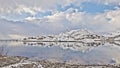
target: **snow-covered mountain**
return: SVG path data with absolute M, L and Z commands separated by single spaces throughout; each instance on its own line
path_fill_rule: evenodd
M 111 38 L 113 38 L 115 40 L 120 40 L 120 30 L 116 30 L 118 31 L 114 31 L 102 34 L 106 37 Z
M 59 35 L 54 35 L 42 36 L 32 37 L 24 38 L 24 41 L 57 41 L 61 42 L 64 41 L 68 42 L 69 40 L 69 42 L 78 41 L 90 42 L 94 42 L 96 40 L 103 40 L 106 38 L 104 36 L 98 35 L 91 32 L 87 30 L 81 29 L 83 30 L 74 30 L 63 33 L 57 34 Z
M 115 31 L 107 32 L 103 33 L 103 35 L 109 37 L 113 37 L 117 35 L 120 35 L 120 30 Z

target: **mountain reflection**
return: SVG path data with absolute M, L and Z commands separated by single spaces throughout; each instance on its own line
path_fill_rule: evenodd
M 56 46 L 60 47 L 64 49 L 68 49 L 76 51 L 81 51 L 81 50 L 85 52 L 85 51 L 89 51 L 90 49 L 95 47 L 102 46 L 106 43 L 102 42 L 94 42 L 90 43 L 86 42 L 88 43 L 84 42 L 24 42 L 23 41 L 24 45 L 31 46 L 35 46 L 48 47 L 52 47 Z
M 24 45 L 31 46 L 35 46 L 48 47 L 52 47 L 56 46 L 60 47 L 64 49 L 68 49 L 76 51 L 82 51 L 80 50 L 84 51 L 88 51 L 92 48 L 98 47 L 99 46 L 103 46 L 107 43 L 112 44 L 119 46 L 120 46 L 120 41 L 116 41 L 110 42 L 103 41 L 89 42 L 84 42 L 81 41 L 77 42 L 23 42 Z
M 120 45 L 120 41 L 108 42 L 103 41 L 89 42 L 79 42 L 81 41 L 77 42 L 7 42 L 9 41 L 5 42 L 2 42 L 4 41 L 0 42 L 0 46 L 3 46 L 1 47 L 0 47 L 2 51 L 2 54 L 5 54 L 15 56 L 23 56 L 38 59 L 36 58 L 40 59 L 51 60 L 57 61 L 64 62 L 64 61 L 68 63 L 73 63 L 88 64 L 92 64 L 99 63 L 104 64 L 108 63 L 107 64 L 112 62 L 113 61 L 115 62 L 113 63 L 119 63 L 120 59 L 119 55 L 118 53 L 120 52 L 119 45 Z M 4 50 L 6 52 L 3 52 L 3 48 Z M 113 59 L 114 59 L 116 60 L 112 60 Z M 102 61 L 101 59 L 102 57 Z
M 106 41 L 102 41 L 88 42 L 84 42 L 80 41 L 76 42 L 26 42 L 22 41 L 21 40 L 21 44 L 16 44 L 20 42 L 20 41 L 15 41 L 11 43 L 11 41 L 4 41 L 0 41 L 2 44 L 4 42 L 6 44 L 7 42 L 7 45 L 18 46 L 22 46 L 20 45 L 27 46 L 34 46 L 47 47 L 51 48 L 52 47 L 59 47 L 63 49 L 69 49 L 75 51 L 79 51 L 86 52 L 90 51 L 90 50 L 100 46 L 103 46 L 107 43 L 115 45 L 120 46 L 120 41 L 114 41 L 110 42 Z

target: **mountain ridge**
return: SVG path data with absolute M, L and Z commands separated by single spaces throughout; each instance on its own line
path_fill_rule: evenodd
M 57 35 L 46 35 L 34 37 L 23 38 L 25 39 L 22 40 L 27 41 L 36 41 L 34 40 L 39 41 L 60 41 L 58 42 L 63 41 L 85 41 L 94 42 L 96 40 L 103 40 L 106 38 L 104 36 L 95 34 L 87 30 L 83 29 L 81 30 L 73 30 L 63 33 L 61 33 Z

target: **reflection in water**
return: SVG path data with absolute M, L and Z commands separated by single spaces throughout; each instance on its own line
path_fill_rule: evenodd
M 114 42 L 110 42 L 108 43 L 113 44 L 119 46 L 120 46 L 120 41 L 112 41 Z
M 17 56 L 21 56 L 30 57 L 36 59 L 34 58 L 39 59 L 45 59 L 51 61 L 55 61 L 71 63 L 89 64 L 97 64 L 95 63 L 103 64 L 116 63 L 114 64 L 120 63 L 120 56 L 119 51 L 120 53 L 119 41 L 115 42 L 111 42 L 111 44 L 106 44 L 103 42 L 98 41 L 96 42 L 89 43 L 87 42 L 5 42 L 1 42 L 0 46 L 4 46 L 5 50 L 8 51 L 9 51 L 7 55 Z M 116 42 L 118 46 L 112 45 L 115 44 L 116 44 Z
M 104 45 L 104 42 L 94 42 L 90 43 L 80 42 L 24 42 L 24 45 L 33 46 L 37 46 L 48 47 L 52 47 L 56 46 L 60 47 L 64 49 L 68 49 L 72 50 L 77 51 L 87 52 L 88 51 L 92 48 Z

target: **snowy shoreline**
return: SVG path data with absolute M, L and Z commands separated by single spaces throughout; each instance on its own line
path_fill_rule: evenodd
M 16 57 L 14 56 L 9 57 L 11 56 L 7 57 L 9 56 L 1 56 L 0 59 L 1 57 L 0 61 L 1 65 L 0 63 L 0 68 L 54 68 L 52 67 L 62 68 L 60 67 L 64 68 L 68 67 L 69 68 L 75 68 L 73 67 L 82 68 L 80 67 L 84 68 L 88 67 L 97 68 L 95 67 L 99 68 L 103 67 L 110 68 L 116 68 L 120 67 L 120 65 L 110 64 L 103 64 L 105 65 L 97 64 L 73 64 L 75 63 L 71 64 L 61 63 L 56 62 L 52 62 L 45 60 L 30 60 L 29 58 L 17 56 Z

